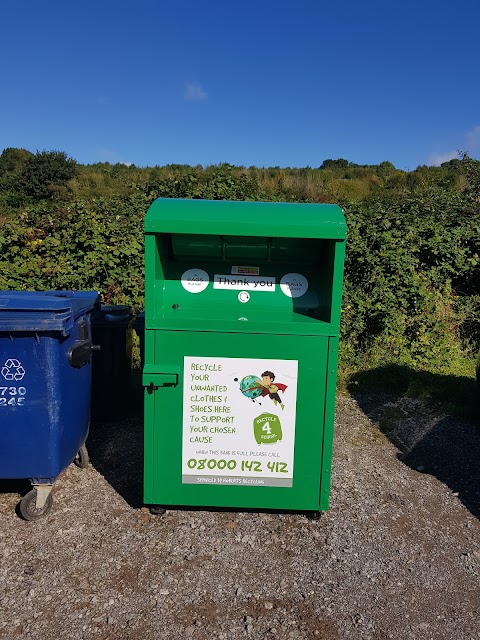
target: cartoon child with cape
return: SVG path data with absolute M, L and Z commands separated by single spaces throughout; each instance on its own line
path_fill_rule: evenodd
M 254 388 L 262 388 L 262 397 L 268 395 L 270 399 L 274 402 L 274 405 L 280 404 L 281 409 L 284 410 L 284 405 L 279 395 L 280 390 L 283 394 L 288 386 L 281 383 L 274 383 L 275 378 L 275 374 L 270 371 L 266 371 L 261 374 L 262 380 L 262 384 Z

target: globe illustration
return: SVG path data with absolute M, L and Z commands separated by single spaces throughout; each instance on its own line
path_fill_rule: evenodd
M 256 376 L 252 375 L 246 375 L 240 382 L 240 390 L 244 396 L 250 399 L 254 399 L 258 397 L 262 394 L 263 387 L 262 386 L 262 380 Z

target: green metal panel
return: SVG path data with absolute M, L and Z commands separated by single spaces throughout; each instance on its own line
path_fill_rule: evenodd
M 144 499 L 147 504 L 314 510 L 327 509 L 329 500 L 338 343 L 346 228 L 342 212 L 336 205 L 304 205 L 276 203 L 219 202 L 161 199 L 152 204 L 146 218 L 146 332 L 143 383 L 145 387 L 145 474 Z M 194 384 L 196 368 L 213 367 L 205 377 L 211 381 L 203 386 Z M 194 389 L 215 389 L 198 395 Z
M 324 425 L 323 434 L 321 468 L 320 497 L 320 510 L 327 510 L 329 506 L 333 444 L 336 391 L 337 366 L 338 362 L 338 338 L 330 338 L 328 345 L 328 354 L 326 366 L 326 383 Z
M 195 200 L 185 199 L 157 199 L 150 207 L 145 220 L 145 232 L 150 233 L 184 233 L 215 236 L 224 235 L 230 236 L 271 237 L 339 239 L 346 239 L 346 224 L 342 211 L 338 205 L 259 202 Z
M 313 510 L 318 510 L 324 424 L 328 338 L 321 337 L 273 335 L 267 337 L 253 334 L 246 339 L 243 334 L 202 332 L 156 331 L 155 356 L 157 364 L 149 369 L 162 372 L 162 376 L 175 376 L 180 369 L 179 382 L 177 386 L 162 386 L 154 391 L 146 390 L 146 408 L 145 419 L 149 441 L 145 440 L 145 449 L 154 451 L 145 469 L 145 501 L 149 504 Z M 230 358 L 298 361 L 298 371 L 294 449 L 293 482 L 291 487 L 252 486 L 213 486 L 201 484 L 182 484 L 182 436 L 184 420 L 184 380 L 189 387 L 195 386 L 188 383 L 188 372 L 183 369 L 184 356 L 217 358 Z M 234 427 L 242 432 L 243 450 L 247 453 L 254 452 L 262 467 L 257 476 L 264 478 L 269 472 L 264 468 L 269 459 L 266 445 L 260 446 L 256 444 L 250 420 L 239 412 L 235 416 Z M 256 409 L 259 415 L 274 408 L 272 401 L 267 396 Z M 215 447 L 209 443 L 198 447 L 206 451 Z M 289 388 L 284 393 L 284 403 L 289 403 Z M 146 384 L 155 376 L 144 374 Z M 245 398 L 245 408 L 249 409 L 250 401 Z M 208 453 L 198 458 L 212 459 Z M 221 456 L 227 460 L 233 457 Z

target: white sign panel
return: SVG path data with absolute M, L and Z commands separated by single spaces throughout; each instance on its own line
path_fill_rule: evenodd
M 209 277 L 208 273 L 201 269 L 197 269 L 193 268 L 188 270 L 183 273 L 181 279 L 181 283 L 184 289 L 190 293 L 199 293 L 205 290 L 209 283 Z
M 308 281 L 306 277 L 301 274 L 297 273 L 288 273 L 281 278 L 280 283 L 280 287 L 283 293 L 287 296 L 292 298 L 296 298 L 300 297 L 305 294 L 308 289 Z
M 275 277 L 244 275 L 233 275 L 229 274 L 225 275 L 219 274 L 214 274 L 214 289 L 244 290 L 251 291 L 274 292 L 276 284 Z
M 293 483 L 298 360 L 196 357 L 185 356 L 184 363 L 182 482 L 189 484 L 210 484 L 291 487 Z

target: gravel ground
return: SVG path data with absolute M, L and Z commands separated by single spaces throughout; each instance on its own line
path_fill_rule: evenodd
M 53 508 L 46 518 L 35 523 L 23 522 L 14 512 L 22 487 L 4 482 L 0 484 L 1 537 L 0 542 L 0 635 L 2 639 L 56 640 L 61 639 L 138 640 L 163 639 L 279 639 L 404 638 L 472 640 L 480 638 L 479 606 L 480 602 L 479 491 L 480 430 L 432 412 L 418 402 L 394 401 L 385 396 L 338 397 L 331 510 L 315 522 L 300 514 L 169 510 L 165 516 L 154 516 L 142 508 L 142 420 L 130 419 L 111 425 L 93 425 L 88 445 L 93 465 L 83 471 L 71 465 L 55 483 Z

